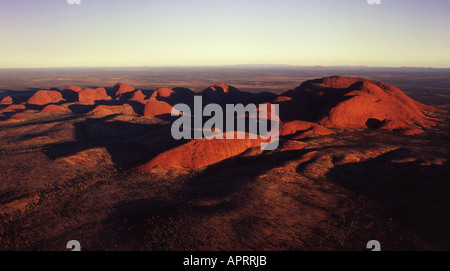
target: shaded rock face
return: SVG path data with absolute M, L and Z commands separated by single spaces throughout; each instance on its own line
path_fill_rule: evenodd
M 219 83 L 219 84 L 214 85 L 207 88 L 202 92 L 203 99 L 207 102 L 212 103 L 229 103 L 236 102 L 240 97 L 240 91 L 237 89 L 233 87 L 223 83 Z
M 190 101 L 196 94 L 195 92 L 190 89 L 181 87 L 177 87 L 172 90 L 175 92 L 176 96 L 187 101 Z
M 188 143 L 162 153 L 157 156 L 148 163 L 136 168 L 142 172 L 150 172 L 155 168 L 160 167 L 168 170 L 173 169 L 181 169 L 196 170 L 214 164 L 245 152 L 247 150 L 254 147 L 260 146 L 264 141 L 260 139 L 250 139 L 247 134 L 245 139 L 215 139 L 209 140 L 205 139 L 193 140 Z M 237 138 L 237 133 L 235 133 L 235 138 Z M 224 134 L 224 138 L 226 138 L 226 134 Z
M 433 125 L 434 121 L 429 116 L 440 111 L 440 110 L 424 105 L 410 98 L 397 88 L 384 83 L 371 80 L 338 76 L 308 81 L 296 89 L 280 95 L 274 102 L 280 104 L 281 116 L 282 120 L 303 120 L 316 122 L 328 128 L 351 129 L 367 128 L 376 129 L 384 127 L 385 129 L 411 131 L 419 129 L 415 126 L 426 128 Z
M 78 92 L 78 101 L 83 102 L 93 102 L 99 100 L 103 100 L 107 98 L 108 96 L 105 88 L 99 88 L 95 89 L 87 88 Z
M 156 90 L 155 90 L 151 96 L 150 99 L 152 100 L 157 99 L 155 100 L 163 101 L 173 106 L 179 103 L 190 104 L 192 104 L 194 99 L 195 93 L 189 89 L 185 88 L 177 88 L 173 89 L 165 88 L 160 88 Z
M 36 92 L 27 102 L 27 104 L 34 105 L 38 105 L 40 106 L 49 104 L 54 103 L 59 103 L 63 98 L 61 93 L 57 91 L 47 90 L 43 90 Z
M 278 96 L 272 93 L 266 92 L 256 93 L 252 93 L 241 91 L 234 87 L 223 83 L 220 83 L 209 87 L 202 92 L 203 99 L 206 103 L 229 104 L 239 104 L 237 103 L 247 104 L 251 103 L 256 104 L 260 104 L 270 102 L 274 100 Z
M 114 93 L 116 98 L 122 99 L 125 94 L 128 94 L 136 90 L 135 89 L 135 88 L 122 82 L 118 82 L 118 83 L 114 85 Z
M 63 98 L 69 101 L 76 101 L 78 97 L 78 93 L 82 90 L 82 88 L 77 86 L 67 86 L 62 92 Z

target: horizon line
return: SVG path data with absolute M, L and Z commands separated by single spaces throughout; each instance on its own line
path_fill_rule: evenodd
M 450 69 L 450 67 L 415 66 L 382 66 L 360 65 L 303 65 L 281 64 L 229 64 L 227 65 L 165 65 L 143 66 L 64 66 L 60 67 L 56 66 L 46 67 L 0 67 L 0 70 L 41 69 L 120 69 L 153 68 L 213 68 L 236 67 L 280 67 L 303 68 L 380 68 L 403 69 Z

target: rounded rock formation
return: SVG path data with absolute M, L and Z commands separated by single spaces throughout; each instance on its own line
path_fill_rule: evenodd
M 135 88 L 129 85 L 122 82 L 119 82 L 114 85 L 114 93 L 116 98 L 120 98 L 125 94 L 135 91 Z
M 209 87 L 205 89 L 202 93 L 202 95 L 205 101 L 211 103 L 231 103 L 236 102 L 241 98 L 239 94 L 241 94 L 239 90 L 233 87 L 223 83 L 219 83 Z
M 6 96 L 8 97 L 4 97 L 0 102 L 0 105 L 9 105 L 13 104 L 13 100 L 10 96 Z
M 68 101 L 76 101 L 78 97 L 78 93 L 82 90 L 82 88 L 77 86 L 67 86 L 62 92 L 63 97 Z
M 136 91 L 132 93 L 130 99 L 129 97 L 129 101 L 141 101 L 146 99 L 146 95 L 141 91 L 143 90 L 139 90 L 137 91 Z
M 95 89 L 87 88 L 78 92 L 78 101 L 83 102 L 93 102 L 99 100 L 103 100 L 107 98 L 108 96 L 105 88 L 99 88 Z
M 280 106 L 282 120 L 303 120 L 318 123 L 328 128 L 351 129 L 369 128 L 376 129 L 380 128 L 387 122 L 391 123 L 384 128 L 393 130 L 402 129 L 412 130 L 434 126 L 433 113 L 438 113 L 443 111 L 422 104 L 410 98 L 397 88 L 384 83 L 366 79 L 336 76 L 307 81 L 296 89 L 282 94 L 276 101 Z
M 70 91 L 77 92 L 77 93 L 81 91 L 82 89 L 81 87 L 75 86 L 68 86 L 63 90 L 68 91 Z
M 167 170 L 176 169 L 181 169 L 196 170 L 222 161 L 245 152 L 247 150 L 254 147 L 260 146 L 264 141 L 260 139 L 249 139 L 248 134 L 246 134 L 245 139 L 215 139 L 209 140 L 205 138 L 191 141 L 188 143 L 162 153 L 157 156 L 149 162 L 136 168 L 141 172 L 150 172 L 158 166 Z M 234 134 L 235 138 L 237 138 L 237 133 Z M 224 138 L 226 138 L 227 134 L 224 134 Z
M 133 109 L 130 105 L 126 104 L 119 106 L 114 106 L 100 105 L 88 113 L 88 115 L 99 115 L 103 116 L 108 115 L 113 115 L 120 114 L 131 115 L 135 114 L 135 113 Z
M 44 108 L 43 108 L 41 112 L 50 113 L 58 113 L 65 112 L 69 112 L 71 111 L 67 108 L 57 105 L 48 105 Z
M 4 111 L 10 111 L 21 110 L 25 110 L 26 108 L 26 106 L 22 104 L 18 104 L 20 105 L 11 105 L 5 108 Z
M 27 104 L 34 105 L 38 105 L 40 106 L 49 104 L 53 103 L 57 103 L 63 100 L 62 94 L 60 92 L 51 90 L 41 90 L 37 92 L 27 101 Z
M 177 88 L 173 89 L 165 88 L 160 88 L 155 91 L 152 94 L 150 98 L 151 100 L 154 99 L 166 102 L 173 106 L 176 104 L 180 103 L 191 104 L 195 95 L 196 94 L 192 91 L 186 88 Z
M 167 115 L 170 115 L 173 107 L 169 104 L 165 102 L 152 99 L 145 104 L 145 106 L 143 114 L 145 117 L 155 117 Z
M 169 88 L 160 88 L 156 90 L 152 96 L 156 94 L 156 98 L 169 98 L 176 93 L 171 89 Z

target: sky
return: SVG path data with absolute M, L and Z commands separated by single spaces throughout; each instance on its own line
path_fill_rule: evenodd
M 69 5 L 67 0 L 0 0 L 0 68 L 65 67 L 126 67 L 149 66 L 210 66 L 252 64 L 298 65 L 305 66 L 331 66 L 348 65 L 352 66 L 413 67 L 450 68 L 450 0 L 382 0 L 380 5 L 369 5 L 367 0 L 82 0 L 80 5 Z

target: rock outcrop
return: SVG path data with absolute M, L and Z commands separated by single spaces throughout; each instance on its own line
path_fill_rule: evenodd
M 434 125 L 433 114 L 442 111 L 422 104 L 410 98 L 397 88 L 384 83 L 366 79 L 336 76 L 321 79 L 306 81 L 298 88 L 280 95 L 274 102 L 280 104 L 282 120 L 302 120 L 316 122 L 328 128 L 351 129 L 369 128 L 374 129 L 382 128 L 402 131 L 417 132 L 422 128 L 427 128 Z
M 238 89 L 223 83 L 219 83 L 209 87 L 205 89 L 202 93 L 203 98 L 205 102 L 212 103 L 231 103 L 236 102 L 241 99 L 240 95 L 240 91 Z
M 99 100 L 103 100 L 107 98 L 108 96 L 105 88 L 99 88 L 95 89 L 87 88 L 78 92 L 78 101 L 83 102 L 93 102 Z
M 34 105 L 38 105 L 40 106 L 49 104 L 54 103 L 58 103 L 63 100 L 62 94 L 60 92 L 51 90 L 41 90 L 37 92 L 27 101 L 27 104 Z
M 119 82 L 114 85 L 114 93 L 116 98 L 121 99 L 123 95 L 128 94 L 136 90 L 135 89 L 135 88 L 122 82 Z
M 9 105 L 13 104 L 13 100 L 12 97 L 8 96 L 6 97 L 5 97 L 0 101 L 0 105 Z
M 47 105 L 47 106 L 43 108 L 41 112 L 50 113 L 57 113 L 68 112 L 72 112 L 69 109 L 58 105 Z
M 289 140 L 289 141 L 284 142 L 281 146 L 279 150 L 282 151 L 296 151 L 301 150 L 308 146 L 308 144 L 300 141 Z
M 67 86 L 62 92 L 63 98 L 69 101 L 76 101 L 78 97 L 78 93 L 82 90 L 82 88 L 77 86 Z
M 75 86 L 68 86 L 63 90 L 68 91 L 72 91 L 77 93 L 81 91 L 82 89 L 81 87 Z
M 136 90 L 138 91 L 134 91 L 131 95 L 129 99 L 129 101 L 141 101 L 146 99 L 146 95 L 141 91 L 143 90 Z
M 149 117 L 155 117 L 167 115 L 170 115 L 173 107 L 169 104 L 165 102 L 156 100 L 157 99 L 150 99 L 145 105 L 143 113 L 144 116 Z
M 259 146 L 265 141 L 258 139 L 249 139 L 248 134 L 246 134 L 246 139 L 215 139 L 209 140 L 205 139 L 193 140 L 188 143 L 162 153 L 157 156 L 149 162 L 136 168 L 142 172 L 150 172 L 155 168 L 160 167 L 168 170 L 175 169 L 181 169 L 196 170 L 219 162 L 240 154 L 251 148 Z M 235 133 L 235 138 L 237 138 L 237 133 Z M 224 134 L 224 138 L 226 138 L 226 134 Z
M 88 113 L 88 115 L 99 115 L 103 116 L 108 115 L 122 114 L 129 115 L 134 115 L 135 113 L 133 109 L 130 105 L 126 104 L 122 105 L 112 106 L 103 105 L 98 106 L 93 110 Z
M 173 89 L 165 88 L 160 88 L 155 91 L 152 94 L 150 99 L 157 99 L 157 100 L 166 102 L 173 106 L 176 104 L 180 103 L 191 104 L 195 95 L 196 94 L 192 91 L 186 88 L 177 88 Z
M 157 98 L 169 98 L 173 95 L 175 95 L 175 91 L 171 89 L 167 88 L 158 88 L 152 95 L 152 97 Z
M 26 106 L 22 104 L 17 104 L 19 105 L 11 105 L 5 108 L 4 111 L 10 111 L 21 110 L 25 110 L 26 108 Z

